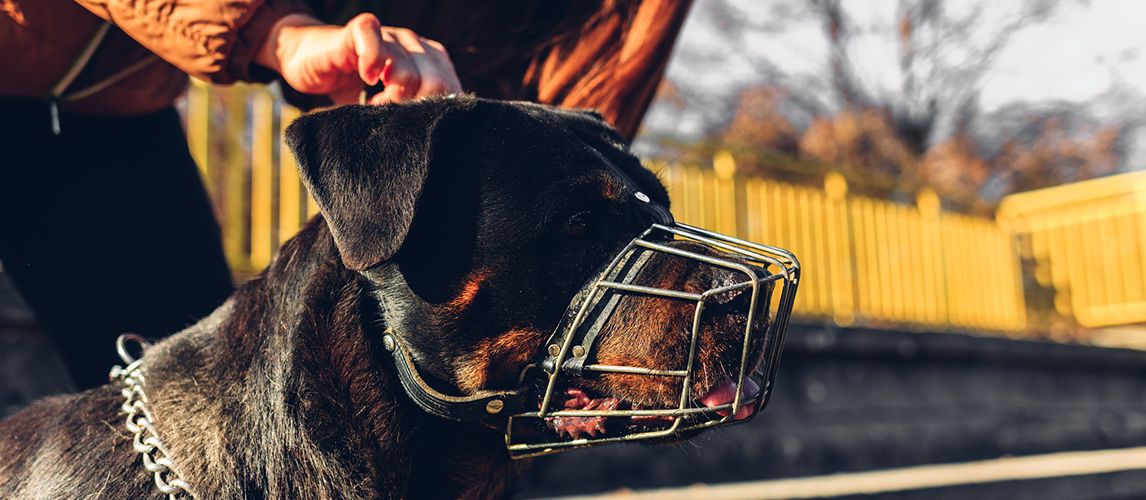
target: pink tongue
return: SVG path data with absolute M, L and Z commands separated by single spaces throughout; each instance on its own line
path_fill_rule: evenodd
M 550 427 L 562 435 L 566 435 L 573 439 L 579 439 L 584 435 L 595 437 L 602 435 L 606 432 L 604 425 L 606 417 L 564 417 L 560 418 L 548 417 L 547 422 Z M 588 396 L 582 389 L 571 387 L 566 390 L 566 399 L 563 404 L 564 408 L 570 410 L 616 410 L 619 405 L 620 401 L 614 398 L 603 398 L 595 399 Z
M 736 382 L 730 378 L 726 378 L 707 395 L 700 399 L 701 403 L 710 408 L 733 403 L 736 391 Z M 745 376 L 741 393 L 741 406 L 734 416 L 734 420 L 739 420 L 747 418 L 755 412 L 755 402 L 747 403 L 750 399 L 758 394 L 760 387 L 750 378 Z M 730 410 L 720 410 L 716 412 L 723 417 L 729 415 Z

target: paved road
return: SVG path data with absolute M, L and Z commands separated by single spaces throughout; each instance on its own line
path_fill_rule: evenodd
M 768 409 L 749 424 L 717 430 L 684 445 L 662 448 L 623 445 L 542 457 L 520 482 L 514 497 L 518 500 L 634 490 L 663 490 L 664 497 L 616 495 L 612 498 L 769 498 L 992 499 L 1077 500 L 1146 498 L 1146 473 L 1137 464 L 1146 463 L 1146 419 L 1146 352 L 1041 344 L 949 334 L 925 334 L 793 325 L 777 382 L 777 391 Z M 69 381 L 53 349 L 0 272 L 0 416 L 10 415 L 37 398 L 69 390 Z M 1052 463 L 1063 468 L 1048 477 L 1010 472 L 1016 463 L 999 457 L 1018 456 L 1037 471 Z M 1088 464 L 1113 458 L 1126 465 L 1111 470 Z M 990 465 L 988 474 L 965 465 L 975 461 Z M 883 484 L 877 489 L 856 489 L 865 484 Z M 976 480 L 974 474 L 987 474 L 990 481 Z M 1078 452 L 1095 452 L 1099 455 L 1073 455 Z

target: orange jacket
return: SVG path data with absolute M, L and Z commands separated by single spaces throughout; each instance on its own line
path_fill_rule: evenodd
M 442 43 L 451 55 L 464 88 L 483 97 L 530 100 L 567 107 L 597 108 L 631 140 L 658 84 L 676 36 L 688 10 L 691 0 L 606 0 L 601 2 L 512 0 L 427 0 L 413 1 L 359 0 L 310 0 L 320 18 L 336 23 L 345 20 L 344 4 L 360 5 L 373 11 L 385 25 L 404 27 Z M 87 64 L 62 94 L 65 107 L 74 112 L 127 115 L 152 112 L 170 105 L 187 86 L 187 73 L 211 82 L 268 81 L 275 75 L 251 63 L 254 53 L 275 22 L 291 12 L 311 12 L 304 0 L 0 0 L 0 95 L 47 97 L 65 76 L 106 19 L 113 24 Z M 98 87 L 119 76 L 123 76 L 104 88 Z
M 296 0 L 204 0 L 191 2 L 164 0 L 0 0 L 0 95 L 46 97 L 63 78 L 107 19 L 113 24 L 87 64 L 63 93 L 66 108 L 75 112 L 126 115 L 153 112 L 170 105 L 187 86 L 187 73 L 215 83 L 258 80 L 251 76 L 251 60 L 255 50 L 278 19 L 291 12 L 307 12 L 305 5 Z M 67 101 L 71 98 L 132 68 L 131 73 L 89 96 Z

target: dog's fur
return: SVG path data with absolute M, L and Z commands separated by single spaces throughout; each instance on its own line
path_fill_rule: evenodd
M 406 396 L 380 344 L 380 333 L 388 326 L 403 332 L 420 370 L 451 393 L 513 388 L 523 367 L 534 360 L 575 292 L 624 244 L 657 218 L 648 205 L 632 199 L 635 188 L 667 207 L 666 189 L 625 148 L 620 137 L 595 114 L 458 96 L 380 107 L 348 107 L 301 117 L 287 132 L 302 174 L 322 212 L 283 247 L 269 269 L 244 285 L 210 317 L 147 350 L 142 367 L 146 397 L 158 430 L 180 472 L 202 498 L 498 498 L 523 466 L 507 456 L 502 431 L 486 424 L 446 421 L 423 412 Z M 163 498 L 133 450 L 120 408 L 122 382 L 83 393 L 47 399 L 0 424 L 0 498 Z M 671 367 L 687 356 L 685 326 L 691 322 L 692 306 L 651 299 L 624 300 L 618 321 L 601 335 L 600 363 Z M 708 313 L 702 335 L 702 349 L 693 395 L 705 394 L 738 363 L 743 316 Z M 680 388 L 670 380 L 617 374 L 586 380 L 583 390 L 653 407 L 675 407 Z M 663 262 L 641 280 L 701 292 L 729 276 L 683 263 Z M 398 303 L 396 324 L 384 324 L 377 297 Z M 382 265 L 384 282 L 371 281 L 361 271 Z M 617 175 L 610 162 L 632 180 Z

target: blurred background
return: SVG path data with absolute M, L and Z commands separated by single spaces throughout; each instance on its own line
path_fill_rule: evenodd
M 1133 1 L 1016 0 L 1011 2 L 932 0 L 871 1 L 696 0 L 634 149 L 669 187 L 677 220 L 794 251 L 805 269 L 774 396 L 767 410 L 747 424 L 716 431 L 676 447 L 614 446 L 541 458 L 519 484 L 515 499 L 603 494 L 617 498 L 962 498 L 1116 499 L 1146 498 L 1146 321 L 1146 55 L 1146 3 Z M 237 86 L 226 89 L 195 84 L 182 105 L 189 143 L 212 193 L 231 265 L 240 280 L 268 265 L 276 248 L 316 212 L 279 137 L 298 111 L 282 104 L 276 88 Z M 69 389 L 69 378 L 17 294 L 0 272 L 0 416 L 10 415 L 37 398 Z

